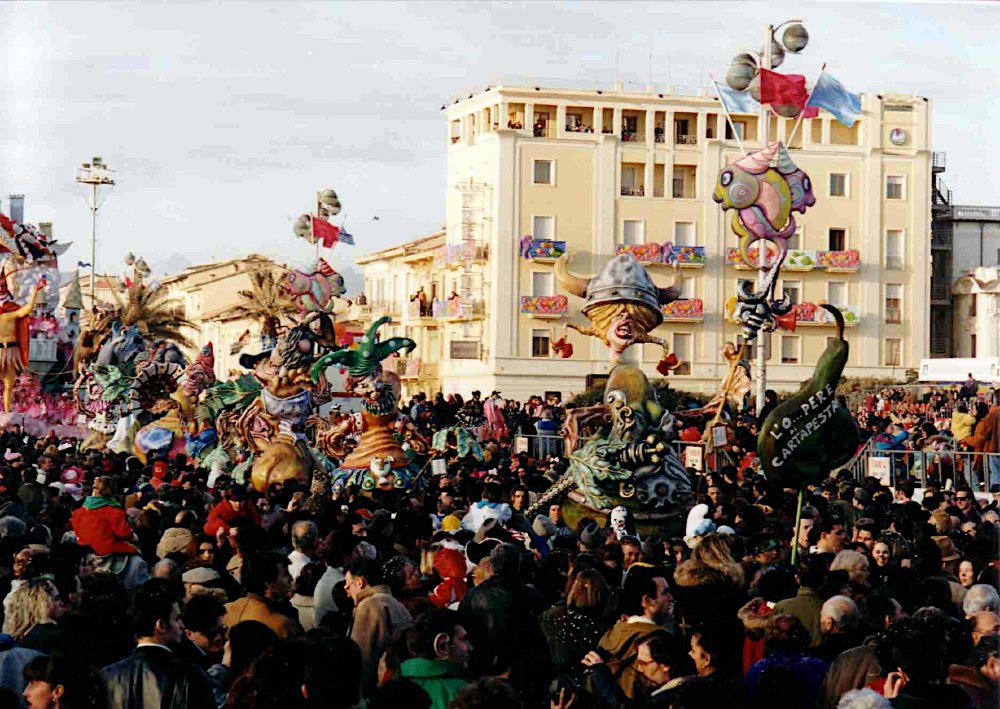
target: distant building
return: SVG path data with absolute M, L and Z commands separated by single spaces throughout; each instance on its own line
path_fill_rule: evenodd
M 952 288 L 953 310 L 953 323 L 952 356 L 959 358 L 1000 358 L 1000 268 L 992 266 L 976 268 L 960 277 Z
M 726 341 L 739 341 L 740 328 L 724 320 L 724 310 L 743 280 L 755 277 L 734 255 L 737 243 L 712 195 L 720 168 L 740 157 L 737 134 L 748 151 L 761 148 L 763 125 L 758 114 L 735 114 L 731 127 L 714 96 L 624 91 L 620 85 L 604 90 L 556 90 L 530 86 L 498 86 L 446 106 L 446 230 L 362 259 L 371 317 L 390 316 L 390 334 L 417 334 L 422 361 L 404 363 L 409 389 L 463 393 L 498 390 L 515 399 L 551 391 L 569 395 L 610 371 L 606 347 L 569 330 L 574 357 L 560 360 L 550 345 L 570 322 L 583 325 L 580 300 L 559 291 L 551 265 L 564 250 L 577 257 L 572 268 L 582 275 L 597 272 L 612 255 L 627 250 L 646 262 L 655 282 L 663 287 L 678 277 L 683 298 L 665 310 L 665 323 L 655 331 L 684 363 L 670 378 L 679 389 L 714 391 L 728 369 L 719 352 Z M 835 329 L 816 306 L 825 301 L 839 306 L 848 316 L 851 351 L 845 375 L 903 377 L 907 368 L 916 368 L 928 349 L 931 198 L 931 102 L 918 96 L 864 94 L 861 119 L 848 129 L 826 113 L 803 121 L 793 140 L 794 119 L 770 117 L 770 139 L 788 142 L 792 158 L 811 176 L 817 205 L 798 218 L 799 229 L 789 246 L 796 251 L 782 273 L 778 289 L 799 305 L 797 331 L 772 334 L 767 383 L 777 389 L 794 389 L 807 379 Z M 653 378 L 662 349 L 645 344 L 626 353 Z M 432 302 L 430 315 L 418 313 L 409 299 L 421 285 Z

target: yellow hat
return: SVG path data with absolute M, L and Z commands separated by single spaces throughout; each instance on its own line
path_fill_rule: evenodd
M 444 517 L 441 522 L 441 530 L 448 532 L 452 532 L 461 528 L 461 520 L 455 515 L 451 514 Z

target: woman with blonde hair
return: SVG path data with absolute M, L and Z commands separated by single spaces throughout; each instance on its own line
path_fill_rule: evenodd
M 572 675 L 579 675 L 586 668 L 580 663 L 584 656 L 596 646 L 610 625 L 605 619 L 606 611 L 610 604 L 611 590 L 601 573 L 595 569 L 585 568 L 575 574 L 566 595 L 565 605 L 560 604 L 552 607 L 543 614 L 540 621 L 541 629 L 546 638 L 557 672 Z
M 745 578 L 742 568 L 732 556 L 731 536 L 714 532 L 706 535 L 692 551 L 691 558 L 679 564 L 674 573 L 675 584 L 674 593 L 678 611 L 688 622 L 689 626 L 696 625 L 699 620 L 712 617 L 734 617 L 747 598 L 744 589 Z
M 62 613 L 63 608 L 56 585 L 48 577 L 37 577 L 26 581 L 11 594 L 11 602 L 4 619 L 3 632 L 13 637 L 16 642 L 23 645 L 26 638 L 37 626 L 53 624 Z

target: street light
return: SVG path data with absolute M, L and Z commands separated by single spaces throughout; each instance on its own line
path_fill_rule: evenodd
M 91 194 L 87 195 L 85 191 L 80 190 L 92 213 L 90 294 L 91 300 L 91 311 L 96 307 L 96 275 L 97 271 L 96 242 L 97 215 L 99 209 L 115 187 L 114 171 L 98 156 L 94 156 L 89 163 L 85 162 L 78 168 L 74 182 L 91 186 Z M 109 188 L 101 198 L 100 189 L 103 185 Z
M 760 52 L 743 52 L 734 57 L 727 72 L 726 83 L 735 91 L 747 90 L 760 102 L 760 69 L 771 70 L 783 63 L 786 53 L 797 54 L 807 46 L 809 37 L 808 32 L 798 19 L 790 19 L 776 26 L 768 25 L 765 31 L 763 45 Z M 764 404 L 764 393 L 766 389 L 766 361 L 764 344 L 761 337 L 757 344 L 756 363 L 756 411 L 760 414 Z M 765 285 L 765 270 L 767 266 L 767 242 L 758 242 L 758 265 L 757 287 L 758 293 Z M 770 115 L 768 106 L 761 101 L 760 116 L 763 147 L 769 144 Z M 774 107 L 776 114 L 793 118 L 798 112 L 797 107 L 790 107 L 796 111 L 790 115 L 789 106 Z M 779 41 L 775 35 L 782 27 L 786 28 Z M 776 273 L 773 283 L 778 282 Z

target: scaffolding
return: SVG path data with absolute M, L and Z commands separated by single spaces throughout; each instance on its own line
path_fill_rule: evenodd
M 489 249 L 489 225 L 491 221 L 492 186 L 469 177 L 467 181 L 459 182 L 455 188 L 459 193 L 461 201 L 460 218 L 457 228 L 458 243 L 451 242 L 447 246 L 446 262 L 460 264 L 460 274 L 458 280 L 458 292 L 462 306 L 463 320 L 476 321 L 485 316 L 486 286 L 483 272 L 474 268 L 474 264 L 482 264 L 487 260 Z M 481 336 L 481 327 L 468 321 L 463 328 L 463 335 L 469 337 Z M 471 333 L 471 329 L 480 329 L 478 334 Z

